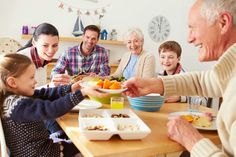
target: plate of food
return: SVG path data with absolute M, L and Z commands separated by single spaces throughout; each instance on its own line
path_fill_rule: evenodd
M 103 105 L 101 103 L 93 100 L 89 100 L 85 99 L 82 101 L 72 109 L 72 111 L 76 111 L 82 109 L 96 109 L 101 107 Z
M 216 124 L 216 120 L 212 115 L 211 113 L 194 112 L 184 111 L 182 112 L 174 112 L 169 114 L 168 119 L 173 119 L 175 117 L 181 117 L 185 119 L 190 123 L 196 128 L 200 130 L 217 130 Z
M 81 81 L 80 86 L 83 87 L 87 87 L 96 86 L 100 87 L 97 89 L 99 90 L 106 93 L 115 94 L 121 93 L 126 90 L 128 89 L 124 87 L 121 82 L 117 81 L 118 80 L 113 80 L 111 81 L 107 79 L 102 80 L 101 78 L 100 80 L 96 81 Z

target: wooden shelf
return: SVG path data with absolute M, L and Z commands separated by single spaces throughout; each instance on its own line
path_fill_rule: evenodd
M 124 42 L 123 41 L 107 40 L 99 40 L 98 42 L 99 44 L 103 44 L 118 45 L 124 45 Z M 71 42 L 80 42 L 82 41 L 81 37 L 65 37 L 61 36 L 60 39 L 60 41 Z M 32 37 L 32 35 L 22 35 L 21 38 L 24 39 L 31 39 Z

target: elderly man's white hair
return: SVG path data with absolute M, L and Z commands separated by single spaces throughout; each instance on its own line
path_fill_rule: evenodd
M 220 13 L 224 12 L 228 12 L 229 13 L 233 16 L 233 22 L 235 27 L 236 25 L 236 0 L 201 0 L 202 2 L 201 11 L 201 15 L 209 20 L 211 24 L 212 23 L 215 22 L 215 21 L 220 14 Z

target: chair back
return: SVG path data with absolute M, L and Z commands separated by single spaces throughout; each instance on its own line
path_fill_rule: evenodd
M 0 138 L 1 152 L 1 157 L 10 157 L 10 155 L 8 153 L 8 149 L 6 145 L 4 133 L 2 125 L 2 121 L 0 118 Z
M 6 37 L 2 37 L 4 38 L 0 38 L 0 54 L 7 53 L 15 53 L 18 49 L 22 47 L 20 43 L 13 39 Z

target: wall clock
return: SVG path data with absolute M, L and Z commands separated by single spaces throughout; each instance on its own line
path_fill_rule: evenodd
M 156 42 L 161 42 L 165 40 L 166 40 L 170 33 L 170 24 L 168 20 L 163 16 L 157 16 L 150 20 L 152 21 L 149 22 L 148 29 L 148 33 L 151 39 Z

